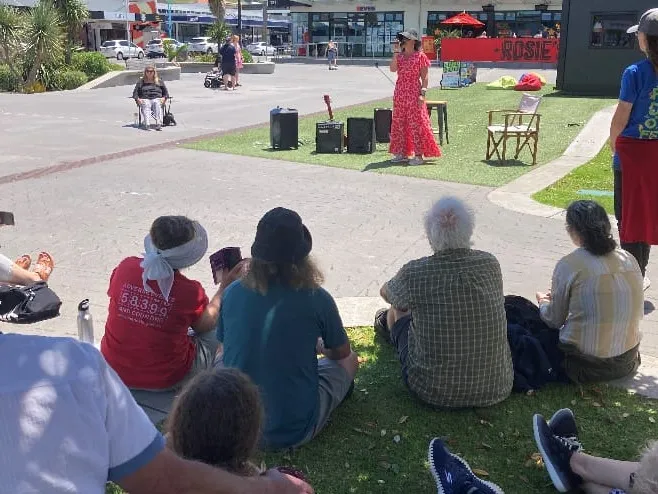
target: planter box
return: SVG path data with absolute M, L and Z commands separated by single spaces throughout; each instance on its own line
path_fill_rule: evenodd
M 142 75 L 144 70 L 125 70 L 123 71 L 116 71 L 110 72 L 98 78 L 91 81 L 76 89 L 76 91 L 121 86 L 134 86 Z M 180 80 L 181 69 L 177 67 L 158 68 L 158 74 L 161 79 L 165 81 Z
M 275 63 L 271 62 L 266 62 L 262 63 L 244 63 L 243 69 L 241 69 L 241 73 L 248 74 L 273 74 L 275 69 Z M 211 71 L 214 65 L 213 63 L 207 62 L 180 62 L 179 65 L 182 73 L 206 73 Z

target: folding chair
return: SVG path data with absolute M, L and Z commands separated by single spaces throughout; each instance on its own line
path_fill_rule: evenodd
M 541 115 L 536 112 L 541 101 L 541 96 L 536 96 L 524 93 L 517 110 L 488 110 L 488 135 L 486 159 L 490 160 L 495 153 L 499 161 L 506 162 L 507 140 L 511 138 L 516 139 L 515 154 L 514 159 L 518 159 L 523 148 L 527 147 L 533 158 L 532 165 L 536 165 Z M 502 118 L 498 124 L 493 123 L 495 114 L 500 114 Z

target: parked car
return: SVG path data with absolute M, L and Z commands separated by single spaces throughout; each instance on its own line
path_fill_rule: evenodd
M 187 44 L 189 53 L 195 53 L 216 54 L 219 49 L 218 44 L 213 41 L 211 37 L 197 37 L 191 39 Z
M 147 57 L 152 58 L 165 57 L 164 44 L 166 43 L 171 45 L 174 50 L 178 49 L 180 47 L 185 45 L 174 39 L 170 38 L 163 38 L 161 39 L 153 39 L 148 42 L 146 47 L 146 51 Z
M 268 56 L 276 54 L 276 48 L 270 45 L 265 42 L 255 42 L 257 43 L 252 43 L 246 46 L 248 52 L 253 55 Z
M 106 41 L 101 45 L 100 52 L 107 58 L 116 58 L 117 60 L 121 60 L 131 58 L 143 59 L 145 55 L 144 50 L 135 44 L 126 40 L 109 40 L 111 41 Z

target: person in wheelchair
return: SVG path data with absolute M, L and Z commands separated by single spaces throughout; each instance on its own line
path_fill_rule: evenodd
M 133 98 L 140 109 L 141 117 L 141 127 L 145 130 L 149 130 L 150 117 L 153 116 L 155 123 L 155 129 L 158 131 L 162 130 L 162 108 L 169 96 L 167 88 L 163 81 L 160 79 L 154 66 L 145 66 L 142 78 L 137 83 L 133 92 Z

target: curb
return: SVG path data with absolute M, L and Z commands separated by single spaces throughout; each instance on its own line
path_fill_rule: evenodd
M 609 128 L 616 105 L 601 110 L 594 114 L 562 156 L 542 166 L 491 192 L 487 196 L 489 201 L 503 208 L 520 213 L 547 218 L 562 218 L 564 209 L 542 204 L 532 199 L 532 195 L 544 189 L 596 156 L 608 140 L 608 133 L 600 130 Z

